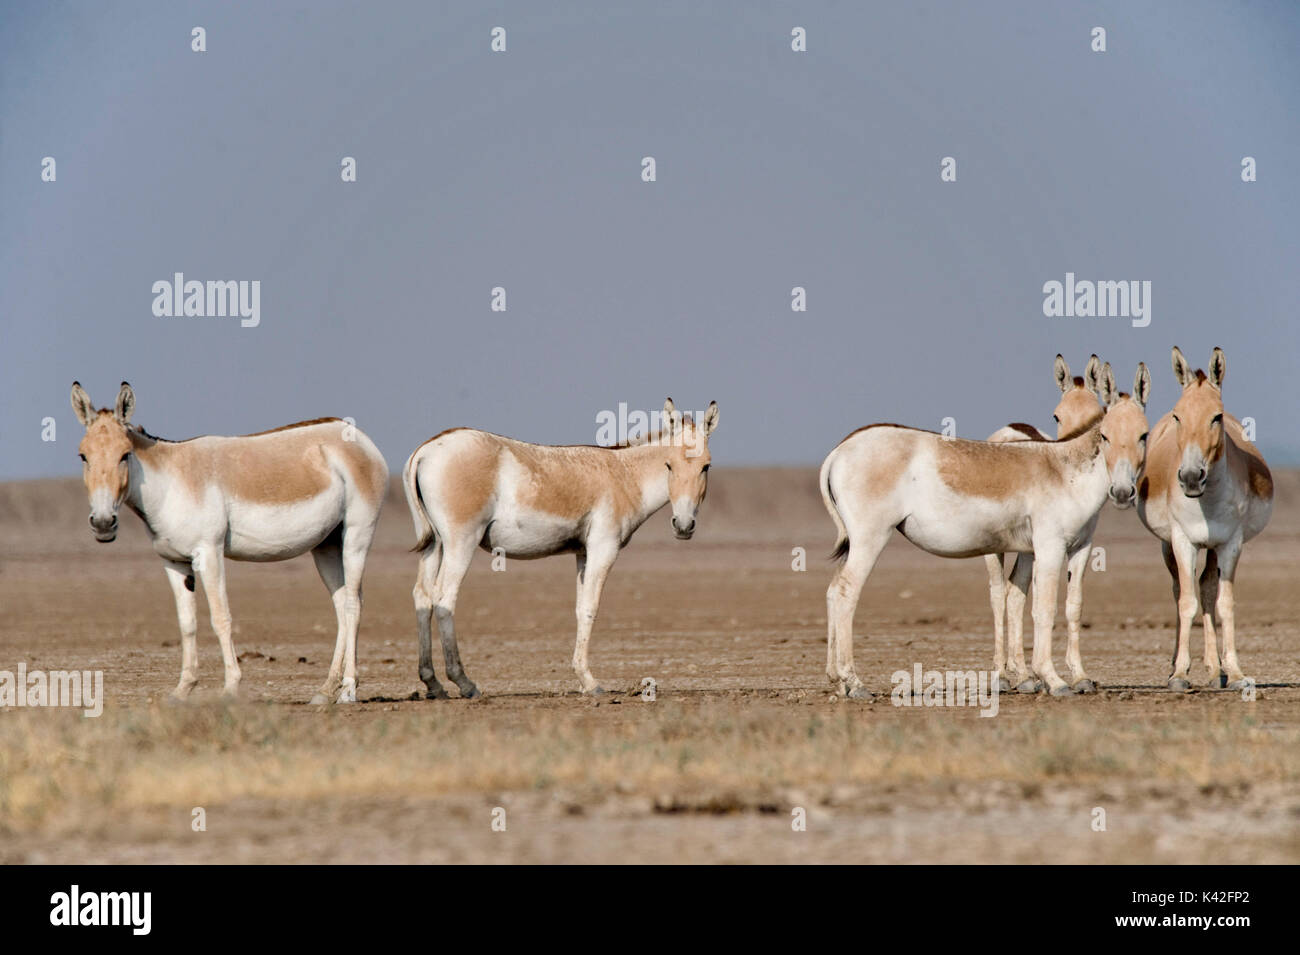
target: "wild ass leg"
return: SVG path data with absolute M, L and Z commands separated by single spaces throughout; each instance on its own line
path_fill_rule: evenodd
M 1070 695 L 1073 691 L 1056 672 L 1052 658 L 1052 632 L 1054 625 L 1060 570 L 1065 556 L 1061 544 L 1053 543 L 1035 547 L 1033 577 L 1033 599 L 1032 614 L 1034 625 L 1033 670 L 1046 683 L 1048 692 L 1055 696 Z
M 1169 688 L 1178 691 L 1190 690 L 1189 672 L 1190 664 L 1190 632 L 1198 605 L 1195 571 L 1197 548 L 1175 523 L 1171 531 L 1171 550 L 1176 566 L 1178 585 L 1178 620 L 1177 641 L 1173 663 L 1173 671 L 1168 681 Z
M 335 647 L 328 675 L 323 685 L 310 701 L 314 704 L 331 703 L 341 687 L 347 628 L 342 550 L 340 537 L 336 532 L 311 552 L 320 577 L 330 595 L 335 610 L 337 626 Z
M 1226 685 L 1227 680 L 1221 666 L 1217 645 L 1216 631 L 1218 613 L 1216 607 L 1219 585 L 1217 550 L 1207 549 L 1205 565 L 1200 577 L 1199 584 L 1200 603 L 1203 622 L 1204 650 L 1204 661 L 1208 674 L 1208 687 L 1213 688 L 1220 688 Z
M 1014 671 L 1015 689 L 1021 693 L 1038 693 L 1043 687 L 1042 681 L 1030 670 L 1025 661 L 1023 632 L 1024 610 L 1033 574 L 1034 560 L 1032 553 L 1017 554 L 1010 576 L 1006 596 L 1008 662 Z
M 182 671 L 179 683 L 171 695 L 176 701 L 183 701 L 187 699 L 197 682 L 197 620 L 194 572 L 188 563 L 165 562 L 165 567 L 176 605 L 181 637 L 182 657 Z
M 1161 541 L 1161 554 L 1166 567 L 1171 577 L 1172 592 L 1175 603 L 1175 619 L 1174 623 L 1175 645 L 1174 654 L 1171 658 L 1171 670 L 1176 667 L 1177 649 L 1177 635 L 1179 624 L 1179 610 L 1180 592 L 1178 566 L 1173 553 L 1172 545 L 1166 541 Z
M 869 538 L 864 533 L 851 541 L 849 554 L 837 570 L 827 591 L 828 623 L 828 641 L 833 646 L 834 660 L 834 672 L 832 679 L 839 693 L 853 699 L 869 699 L 873 696 L 856 673 L 853 657 L 853 622 L 862 589 L 893 527 L 889 527 Z
M 1218 593 L 1216 607 L 1222 624 L 1223 646 L 1223 663 L 1227 676 L 1229 689 L 1238 690 L 1244 689 L 1250 681 L 1240 668 L 1235 647 L 1235 573 L 1242 546 L 1238 540 L 1218 548 Z
M 417 619 L 419 662 L 419 677 L 426 687 L 425 699 L 445 699 L 449 696 L 437 678 L 432 659 L 432 622 L 436 580 L 440 569 L 442 549 L 440 540 L 436 540 L 421 553 L 413 595 Z
M 195 554 L 192 563 L 193 568 L 201 580 L 207 597 L 211 623 L 221 648 L 225 673 L 225 679 L 222 696 L 227 699 L 237 698 L 241 674 L 232 639 L 232 620 L 229 608 L 224 571 L 224 556 L 219 548 L 204 548 Z
M 356 703 L 357 673 L 357 643 L 363 603 L 362 583 L 364 568 L 373 534 L 373 524 L 362 526 L 348 526 L 346 522 L 343 534 L 342 561 L 344 580 L 344 597 L 346 649 L 344 655 L 344 668 L 342 686 L 338 699 L 340 703 Z
M 456 683 L 462 698 L 477 698 L 481 693 L 465 673 L 459 655 L 454 623 L 454 615 L 459 590 L 485 529 L 481 528 L 476 532 L 464 533 L 451 540 L 443 539 L 442 559 L 435 584 L 433 613 L 438 624 L 448 679 Z
M 578 578 L 576 607 L 577 631 L 573 661 L 573 667 L 585 695 L 599 695 L 604 692 L 591 673 L 588 664 L 588 647 L 605 581 L 617 555 L 617 550 L 602 546 L 589 546 L 587 551 L 577 553 L 577 574 Z
M 984 557 L 989 581 L 989 598 L 994 620 L 994 678 L 999 686 L 999 692 L 1009 692 L 1013 687 L 1004 672 L 1007 662 L 1004 627 L 1005 613 L 1005 597 L 1004 554 L 991 554 Z
M 1067 567 L 1067 592 L 1065 606 L 1068 636 L 1066 661 L 1071 673 L 1071 685 L 1074 691 L 1080 693 L 1092 693 L 1096 691 L 1096 685 L 1085 673 L 1081 658 L 1080 643 L 1081 619 L 1083 600 L 1083 581 L 1091 551 L 1091 538 L 1080 545 L 1076 551 L 1068 556 Z

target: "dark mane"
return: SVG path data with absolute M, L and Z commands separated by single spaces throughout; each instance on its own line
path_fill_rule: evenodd
M 1034 441 L 1043 441 L 1045 440 L 1037 428 L 1025 423 L 1019 422 L 1008 424 L 1007 427 L 1025 436 Z
M 142 437 L 155 442 L 160 441 L 170 443 L 177 443 L 164 438 L 152 434 L 148 432 L 141 426 L 132 424 L 128 426 L 128 432 Z
M 249 437 L 266 435 L 294 429 L 341 421 L 342 419 L 335 417 L 323 417 L 321 418 L 306 420 L 246 435 L 243 437 Z
M 343 420 L 335 417 L 316 418 L 241 436 L 246 437 L 261 436 L 299 428 L 334 422 Z M 154 442 L 172 443 L 176 444 L 194 440 L 198 437 L 204 437 L 204 435 L 179 440 L 163 438 L 149 433 L 141 426 L 137 424 L 131 424 L 127 426 L 128 432 Z M 105 409 L 100 413 L 113 413 Z
M 1086 424 L 1079 426 L 1072 430 L 1058 437 L 1055 443 L 1063 443 L 1077 438 L 1093 429 L 1098 427 L 1105 415 L 1101 415 L 1094 420 Z

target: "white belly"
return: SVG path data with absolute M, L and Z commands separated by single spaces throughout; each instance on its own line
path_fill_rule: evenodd
M 295 557 L 316 547 L 340 524 L 343 515 L 344 489 L 340 483 L 314 498 L 288 504 L 263 505 L 233 500 L 229 502 L 225 554 L 232 559 L 251 561 L 275 561 Z
M 946 557 L 960 558 L 997 553 L 1032 552 L 1032 542 L 1028 520 L 979 522 L 931 514 L 912 514 L 902 522 L 898 529 L 912 543 L 933 554 Z
M 506 507 L 499 508 L 488 528 L 481 543 L 483 549 L 490 551 L 500 548 L 507 557 L 519 559 L 538 558 L 578 547 L 579 531 L 573 521 L 536 511 Z
M 1013 500 L 999 500 L 965 496 L 954 493 L 934 474 L 924 473 L 906 491 L 905 519 L 898 525 L 899 531 L 910 541 L 928 552 L 941 556 L 959 558 L 985 554 L 1032 551 L 1030 523 L 1020 502 Z

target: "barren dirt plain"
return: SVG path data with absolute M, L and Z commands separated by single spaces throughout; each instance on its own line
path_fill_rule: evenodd
M 1300 862 L 1300 472 L 1277 472 L 1277 503 L 1270 527 L 1246 548 L 1237 577 L 1238 647 L 1245 672 L 1259 682 L 1253 702 L 1232 691 L 1164 689 L 1173 645 L 1174 604 L 1157 545 L 1130 511 L 1105 510 L 1095 544 L 1105 548 L 1105 570 L 1086 576 L 1083 656 L 1100 693 L 1066 698 L 1004 694 L 991 720 L 971 708 L 901 708 L 890 705 L 890 674 L 918 663 L 931 670 L 989 669 L 992 639 L 983 561 L 932 558 L 898 537 L 885 551 L 863 594 L 855 628 L 858 671 L 879 696 L 868 704 L 834 699 L 825 676 L 825 597 L 833 532 L 810 469 L 731 469 L 716 467 L 693 541 L 673 540 L 664 510 L 640 530 L 611 572 L 592 643 L 592 671 L 611 693 L 597 701 L 580 696 L 570 666 L 574 634 L 572 557 L 510 563 L 498 573 L 480 553 L 462 591 L 457 616 L 463 660 L 483 699 L 426 701 L 416 674 L 412 534 L 404 502 L 394 484 L 366 574 L 357 706 L 308 706 L 328 667 L 335 631 L 333 609 L 308 557 L 273 565 L 229 564 L 229 589 L 243 676 L 241 701 L 220 703 L 221 657 L 200 601 L 200 685 L 189 705 L 165 703 L 181 669 L 177 625 L 169 587 L 137 517 L 125 513 L 116 543 L 94 543 L 78 479 L 0 484 L 0 670 L 103 670 L 106 702 L 99 719 L 68 710 L 0 708 L 0 862 L 883 862 Z M 1193 677 L 1203 687 L 1200 627 L 1193 632 Z M 1066 639 L 1059 613 L 1054 655 L 1062 672 Z M 647 676 L 657 683 L 653 702 L 634 691 Z M 807 570 L 791 569 L 798 547 L 807 550 Z

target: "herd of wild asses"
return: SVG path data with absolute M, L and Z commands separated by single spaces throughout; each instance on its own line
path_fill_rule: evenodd
M 949 557 L 986 556 L 994 618 L 995 667 L 1000 688 L 1065 695 L 1097 689 L 1084 670 L 1079 645 L 1083 577 L 1099 515 L 1108 498 L 1119 508 L 1132 507 L 1157 539 L 1172 581 L 1179 621 L 1169 689 L 1190 688 L 1190 631 L 1200 608 L 1210 686 L 1246 687 L 1236 651 L 1234 581 L 1242 546 L 1264 528 L 1272 510 L 1273 482 L 1262 456 L 1222 404 L 1226 357 L 1215 347 L 1206 370 L 1194 370 L 1175 346 L 1171 366 L 1182 393 L 1173 408 L 1148 429 L 1149 370 L 1139 362 L 1131 394 L 1118 391 L 1112 369 L 1093 356 L 1077 378 L 1058 354 L 1054 372 L 1061 391 L 1055 440 L 1024 423 L 1008 425 L 983 441 L 964 440 L 895 424 L 872 424 L 853 432 L 830 451 L 819 471 L 820 492 L 837 534 L 835 571 L 827 593 L 827 675 L 840 694 L 856 699 L 871 696 L 853 664 L 853 621 L 860 591 L 894 529 L 929 553 Z M 335 607 L 339 627 L 330 672 L 312 702 L 356 702 L 356 652 L 364 569 L 388 483 L 386 462 L 371 439 L 347 421 L 328 417 L 243 436 L 168 441 L 132 424 L 136 395 L 124 382 L 113 408 L 96 409 L 85 389 L 74 382 L 70 401 L 86 432 L 79 445 L 94 537 L 114 541 L 123 503 L 141 517 L 172 586 L 181 633 L 182 669 L 174 697 L 184 700 L 198 683 L 196 578 L 202 581 L 224 660 L 224 696 L 237 696 L 240 676 L 225 585 L 224 560 L 279 561 L 310 551 Z M 430 699 L 448 696 L 433 667 L 432 632 L 436 620 L 448 678 L 466 699 L 480 695 L 460 660 L 455 625 L 457 595 L 476 548 L 527 560 L 567 552 L 577 555 L 575 672 L 584 694 L 603 693 L 588 666 L 589 643 L 606 576 L 637 528 L 667 503 L 677 538 L 693 536 L 710 469 L 709 437 L 719 424 L 716 402 L 696 421 L 667 400 L 659 429 L 617 447 L 537 445 L 470 428 L 447 429 L 416 448 L 403 467 L 402 484 L 413 521 L 419 555 L 414 591 L 421 677 Z M 1051 644 L 1062 564 L 1067 567 L 1068 684 L 1053 668 Z M 1032 585 L 1033 654 L 1025 664 L 1020 621 Z M 1002 555 L 1017 554 L 1008 578 Z

